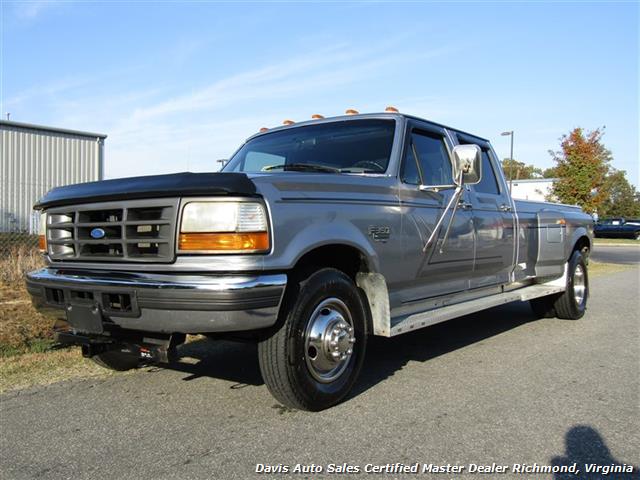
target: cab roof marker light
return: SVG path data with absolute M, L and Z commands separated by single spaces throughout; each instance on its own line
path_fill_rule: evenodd
M 319 114 L 314 114 L 310 117 L 313 119 L 324 119 L 325 117 L 323 115 Z
M 263 133 L 269 130 L 267 127 L 261 127 L 259 130 L 260 133 Z
M 399 113 L 399 111 L 396 107 L 392 106 L 388 106 L 385 108 L 385 112 L 392 113 Z
M 346 115 L 356 115 L 360 113 L 357 110 L 353 109 L 349 108 L 351 109 L 347 109 L 345 112 Z
M 283 122 L 283 125 L 291 125 L 295 123 L 294 121 L 289 119 L 285 119 Z

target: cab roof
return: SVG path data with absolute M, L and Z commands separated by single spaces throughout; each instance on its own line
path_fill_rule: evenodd
M 387 119 L 414 120 L 427 123 L 439 127 L 485 142 L 490 143 L 488 139 L 449 126 L 412 115 L 401 113 L 380 112 L 378 113 L 368 113 L 343 115 L 318 119 L 312 119 L 276 126 L 262 132 L 258 132 L 247 139 L 248 140 L 277 131 L 281 131 L 295 128 L 323 123 L 329 123 L 362 119 Z

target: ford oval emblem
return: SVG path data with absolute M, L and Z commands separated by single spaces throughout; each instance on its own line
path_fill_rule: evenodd
M 100 228 L 95 228 L 91 230 L 90 235 L 93 239 L 101 239 L 105 237 L 106 233 L 104 229 Z

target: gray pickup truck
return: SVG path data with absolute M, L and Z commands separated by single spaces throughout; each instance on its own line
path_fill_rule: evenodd
M 187 334 L 257 342 L 261 372 L 271 393 L 283 404 L 299 409 L 322 410 L 343 400 L 359 376 L 369 335 L 390 337 L 512 301 L 529 301 L 536 315 L 573 319 L 583 317 L 589 293 L 587 265 L 593 237 L 592 219 L 575 206 L 513 200 L 489 140 L 402 113 L 380 113 L 318 119 L 270 129 L 250 137 L 232 157 L 221 173 L 188 173 L 109 180 L 52 189 L 35 207 L 42 211 L 41 244 L 48 266 L 27 275 L 27 286 L 36 307 L 57 317 L 55 329 L 58 342 L 81 345 L 83 354 L 109 369 L 131 370 L 142 363 L 170 361 Z

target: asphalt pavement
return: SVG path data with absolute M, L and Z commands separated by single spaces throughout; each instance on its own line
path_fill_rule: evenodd
M 637 245 L 629 245 L 611 246 L 596 244 L 591 253 L 591 257 L 594 261 L 606 263 L 623 264 L 631 265 L 632 264 L 640 264 L 640 241 Z
M 255 347 L 241 344 L 202 342 L 184 347 L 182 361 L 170 369 L 148 368 L 132 374 L 66 382 L 9 393 L 0 397 L 0 469 L 2 479 L 65 478 L 225 479 L 276 476 L 255 474 L 257 464 L 293 468 L 297 464 L 322 466 L 324 477 L 331 463 L 365 469 L 368 464 L 383 465 L 388 463 L 485 464 L 572 465 L 575 461 L 582 474 L 560 478 L 637 478 L 640 461 L 640 353 L 638 303 L 640 268 L 635 268 L 591 279 L 592 296 L 587 314 L 580 322 L 554 319 L 534 320 L 527 303 L 507 305 L 391 339 L 373 339 L 362 376 L 352 396 L 342 404 L 321 413 L 293 411 L 276 404 L 260 378 Z M 584 464 L 636 464 L 635 473 L 622 476 L 585 475 Z M 443 474 L 435 478 L 479 477 L 474 475 Z M 516 478 L 555 478 L 551 475 L 524 475 Z M 480 478 L 509 478 L 515 475 L 489 475 Z M 314 478 L 319 475 L 302 473 L 295 478 Z

